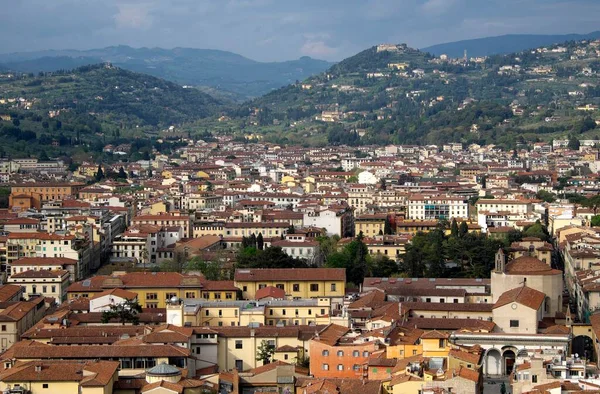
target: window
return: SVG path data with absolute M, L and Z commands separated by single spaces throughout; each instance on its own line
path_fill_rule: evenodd
M 336 291 L 336 283 L 332 283 L 331 286 L 331 291 L 334 292 Z
M 310 284 L 310 290 L 311 292 L 315 292 L 319 291 L 319 286 L 320 285 L 312 283 L 314 284 Z
M 538 379 L 537 381 L 537 375 L 532 375 L 532 383 L 537 383 Z
M 369 357 L 369 352 L 367 351 L 363 351 L 363 357 Z
M 195 292 L 186 292 L 185 294 L 186 298 L 190 299 L 194 299 L 195 297 Z
M 4 332 L 8 331 L 7 330 L 7 326 L 6 325 L 2 325 L 1 327 L 1 331 Z
M 45 286 L 42 286 L 42 291 L 43 293 L 47 293 L 47 286 L 43 285 Z
M 510 320 L 510 327 L 517 328 L 515 327 L 519 327 L 519 320 Z
M 247 286 L 243 286 L 243 290 L 242 288 L 243 292 L 247 292 Z
M 47 389 L 49 388 L 49 384 L 45 383 L 43 385 L 42 383 L 42 387 L 43 389 Z
M 456 298 L 454 298 L 453 302 L 455 303 L 459 303 L 459 300 Z
M 227 292 L 226 294 L 225 292 L 225 298 L 228 299 L 232 299 L 232 294 L 231 292 Z
M 171 292 L 170 293 L 166 293 L 166 299 L 170 299 L 169 300 L 175 297 L 178 297 L 177 293 Z
M 300 285 L 296 283 L 291 287 L 293 287 L 293 291 L 295 292 L 299 292 L 300 290 Z
M 325 363 L 323 364 L 322 365 L 322 370 L 329 370 L 329 365 Z
M 413 356 L 417 355 L 417 350 L 413 350 L 412 352 Z
M 431 298 L 426 298 L 426 302 L 429 303 L 431 302 Z
M 158 299 L 157 294 L 158 293 L 147 293 L 146 296 L 146 300 L 156 300 Z
M 158 303 L 152 302 L 147 302 L 146 304 L 146 308 L 158 308 Z
M 275 287 L 279 289 L 283 289 L 282 290 L 284 289 L 284 284 L 276 284 L 276 285 Z
M 356 371 L 360 371 L 360 365 L 358 364 L 354 364 L 353 366 L 353 370 Z
M 209 311 L 207 308 L 205 311 L 205 315 L 208 316 L 209 316 Z
M 337 352 L 337 356 L 339 357 L 343 357 L 344 356 L 344 352 L 342 350 L 338 350 Z
M 221 299 L 221 293 L 219 292 L 214 292 L 214 299 Z
M 241 349 L 243 348 L 243 344 L 242 340 L 236 340 L 235 343 L 235 349 Z
M 322 352 L 322 356 L 329 356 L 329 351 L 327 350 L 323 350 Z
M 373 373 L 377 373 L 378 372 L 378 368 L 374 367 L 372 370 Z
M 344 366 L 342 364 L 338 364 L 337 366 L 337 370 L 339 371 L 343 371 L 344 370 Z
M 441 348 L 445 347 L 445 340 L 443 339 L 439 339 L 439 346 L 437 347 Z

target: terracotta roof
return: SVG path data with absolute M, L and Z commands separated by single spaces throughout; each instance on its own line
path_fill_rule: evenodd
M 137 293 L 118 288 L 114 288 L 116 289 L 110 289 L 96 294 L 92 297 L 89 299 L 93 300 L 103 296 L 112 295 L 125 299 L 130 299 L 128 300 L 134 299 L 137 297 Z
M 140 393 L 144 393 L 158 388 L 162 388 L 178 393 L 183 393 L 183 389 L 184 389 L 182 385 L 161 380 L 161 381 L 145 385 L 141 390 Z
M 69 272 L 65 270 L 30 270 L 11 275 L 11 279 L 17 279 L 38 278 L 59 278 L 66 275 L 69 275 Z
M 335 345 L 340 339 L 350 331 L 350 328 L 334 324 L 330 324 L 324 329 L 318 332 L 318 336 L 316 336 L 313 340 L 321 342 L 327 344 L 331 346 Z
M 480 363 L 481 359 L 481 352 L 477 353 L 474 353 L 465 351 L 458 349 L 451 349 L 449 353 L 450 358 L 455 358 L 469 363 L 474 365 L 478 365 Z
M 493 307 L 495 309 L 515 302 L 536 310 L 538 310 L 544 301 L 546 296 L 544 293 L 526 286 L 515 288 L 505 292 L 499 297 Z
M 0 286 L 0 302 L 5 302 L 13 298 L 18 295 L 22 291 L 22 287 L 18 285 L 5 284 L 5 285 Z
M 13 357 L 19 359 L 87 359 L 133 357 L 190 357 L 190 350 L 178 346 L 157 344 L 137 346 L 114 345 L 107 346 L 84 345 L 78 346 L 28 346 L 20 347 L 14 352 Z
M 491 312 L 493 308 L 493 304 L 481 303 L 438 303 L 416 302 L 406 302 L 402 303 L 402 309 L 413 310 L 443 311 L 460 311 L 483 312 Z
M 53 265 L 61 265 L 59 266 L 68 265 L 76 265 L 78 260 L 60 257 L 23 257 L 11 263 L 12 266 L 30 266 Z
M 106 386 L 117 372 L 119 365 L 119 361 L 90 361 L 86 362 L 68 361 L 41 361 L 19 362 L 12 368 L 6 369 L 0 373 L 0 379 L 5 382 L 18 382 L 29 381 L 34 382 L 73 381 L 80 382 L 82 386 L 94 387 L 95 386 Z
M 447 339 L 449 336 L 449 334 L 441 332 L 436 330 L 432 330 L 423 334 L 421 337 L 423 339 Z
M 272 286 L 267 286 L 256 291 L 255 297 L 256 301 L 264 298 L 271 297 L 277 299 L 281 299 L 285 298 L 285 291 L 282 289 Z
M 234 279 L 236 281 L 248 281 L 252 282 L 263 281 L 331 281 L 346 281 L 346 275 L 345 268 L 283 268 L 281 269 L 236 269 Z
M 526 256 L 522 256 L 512 261 L 506 265 L 505 272 L 506 274 L 515 275 L 562 275 L 562 271 L 550 268 L 551 266 L 534 257 Z

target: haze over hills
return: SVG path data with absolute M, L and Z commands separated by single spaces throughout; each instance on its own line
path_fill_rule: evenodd
M 172 49 L 150 48 L 133 48 L 126 46 L 113 46 L 104 48 L 81 51 L 75 50 L 52 50 L 32 52 L 23 52 L 0 55 L 0 69 L 7 69 L 24 72 L 54 71 L 60 69 L 72 69 L 83 65 L 107 62 L 128 70 L 145 73 L 184 85 L 203 86 L 234 93 L 233 97 L 241 100 L 259 96 L 277 88 L 326 70 L 332 63 L 305 57 L 295 60 L 280 62 L 258 62 L 231 52 L 207 49 L 177 48 Z
M 590 33 L 584 34 L 546 35 L 524 34 L 513 34 L 473 39 L 438 44 L 423 48 L 421 50 L 438 56 L 444 54 L 454 58 L 462 58 L 466 49 L 468 57 L 473 57 L 488 56 L 496 54 L 505 54 L 569 41 L 577 41 L 589 39 L 596 39 L 600 38 L 600 31 L 595 31 Z

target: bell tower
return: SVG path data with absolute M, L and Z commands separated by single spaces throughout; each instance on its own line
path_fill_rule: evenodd
M 505 270 L 506 256 L 502 248 L 501 249 L 500 247 L 495 256 L 495 272 L 498 273 L 504 273 Z

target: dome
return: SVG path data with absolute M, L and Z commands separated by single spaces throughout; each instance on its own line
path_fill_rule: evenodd
M 556 274 L 561 272 L 558 270 L 552 269 L 551 266 L 534 257 L 526 256 L 522 256 L 512 261 L 506 265 L 506 274 L 521 274 L 544 275 L 549 275 Z
M 170 365 L 163 362 L 155 367 L 151 368 L 146 371 L 146 381 L 149 383 L 153 383 L 159 381 L 165 381 L 173 383 L 177 383 L 181 378 L 181 370 L 176 367 Z

